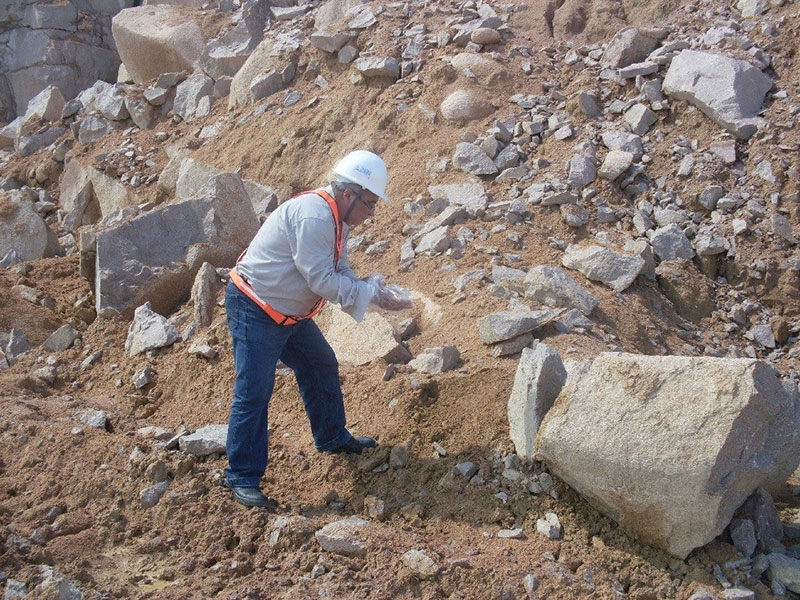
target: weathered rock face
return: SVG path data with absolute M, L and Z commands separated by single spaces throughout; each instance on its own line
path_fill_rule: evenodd
M 800 399 L 796 389 L 786 389 L 771 366 L 758 360 L 650 356 L 605 353 L 598 356 L 585 374 L 571 378 L 539 428 L 535 456 L 629 533 L 649 544 L 684 559 L 692 550 L 709 542 L 724 530 L 735 511 L 756 488 L 774 486 L 784 481 L 800 461 Z
M 64 2 L 32 2 L 28 0 L 5 0 L 0 9 L 0 120 L 10 120 L 25 111 L 28 101 L 49 85 L 57 86 L 65 98 L 70 99 L 99 79 L 110 81 L 115 80 L 120 62 L 111 34 L 111 19 L 117 12 L 134 5 L 134 0 L 68 0 Z

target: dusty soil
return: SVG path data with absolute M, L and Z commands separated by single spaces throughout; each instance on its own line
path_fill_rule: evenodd
M 448 159 L 465 130 L 480 135 L 496 120 L 517 114 L 507 98 L 514 93 L 544 94 L 546 81 L 558 81 L 564 95 L 605 86 L 590 72 L 575 73 L 562 60 L 566 47 L 604 43 L 623 25 L 662 22 L 686 32 L 704 31 L 705 14 L 670 3 L 532 3 L 508 19 L 514 37 L 495 50 L 507 74 L 490 84 L 498 111 L 491 118 L 465 126 L 426 119 L 419 106 L 435 107 L 464 80 L 440 59 L 455 48 L 432 50 L 419 76 L 393 85 L 351 85 L 346 67 L 308 50 L 294 88 L 304 93 L 304 101 L 285 109 L 227 111 L 223 100 L 204 121 L 174 124 L 168 120 L 150 131 L 122 132 L 72 150 L 73 159 L 88 161 L 119 149 L 127 137 L 150 154 L 157 174 L 169 158 L 154 134 L 168 131 L 170 142 L 192 146 L 196 159 L 272 186 L 282 198 L 322 182 L 335 157 L 362 146 L 383 154 L 390 168 L 389 202 L 353 234 L 389 242 L 389 251 L 374 257 L 359 251 L 350 257 L 357 273 L 377 272 L 438 304 L 441 319 L 434 319 L 420 300 L 404 317 L 415 316 L 419 331 L 407 341 L 412 354 L 433 346 L 456 344 L 463 359 L 458 370 L 433 377 L 403 371 L 385 381 L 385 363 L 340 367 L 351 431 L 378 437 L 381 447 L 358 458 L 315 453 L 292 373 L 280 372 L 270 407 L 270 465 L 261 487 L 281 504 L 276 514 L 238 506 L 220 484 L 224 456 L 195 458 L 165 447 L 147 427 L 178 431 L 227 422 L 233 375 L 230 341 L 221 305 L 211 326 L 200 333 L 219 353 L 213 360 L 188 355 L 188 341 L 133 359 L 123 352 L 129 321 L 97 319 L 77 301 L 92 290 L 80 275 L 77 255 L 35 261 L 0 273 L 0 331 L 23 330 L 34 349 L 0 375 L 0 576 L 36 586 L 42 579 L 41 565 L 50 565 L 82 589 L 85 598 L 375 598 L 525 598 L 524 575 L 535 574 L 540 598 L 688 598 L 702 587 L 722 593 L 713 566 L 765 598 L 772 597 L 768 585 L 727 564 L 740 556 L 723 536 L 681 561 L 635 542 L 558 480 L 550 494 L 537 496 L 502 476 L 504 457 L 513 451 L 505 412 L 518 357 L 493 358 L 479 339 L 475 319 L 508 306 L 482 284 L 472 283 L 463 295 L 454 293 L 451 281 L 458 274 L 497 263 L 520 267 L 561 263 L 552 238 L 575 243 L 605 229 L 611 235 L 628 235 L 598 222 L 577 230 L 567 227 L 556 209 L 539 208 L 530 224 L 467 223 L 481 238 L 461 257 L 418 258 L 411 269 L 398 268 L 403 226 L 412 220 L 403 204 L 425 194 L 428 185 L 461 179 L 460 171 L 433 169 L 437 160 Z M 593 331 L 582 335 L 545 330 L 540 336 L 567 360 L 585 360 L 608 348 L 648 354 L 701 353 L 707 345 L 741 350 L 751 342 L 719 328 L 719 313 L 693 324 L 679 317 L 655 282 L 639 281 L 621 295 L 585 280 L 584 285 L 600 299 Z M 797 282 L 779 279 L 778 267 L 797 251 L 756 240 L 737 249 L 742 265 L 760 257 L 772 265 L 774 279 L 738 274 L 737 287 L 713 284 L 720 308 L 732 292 L 762 303 L 794 324 L 798 316 Z M 351 515 L 363 515 L 370 495 L 385 501 L 385 520 L 374 519 L 363 537 L 369 549 L 364 557 L 345 557 L 321 551 L 313 533 L 327 523 Z M 653 153 L 652 178 L 676 169 L 669 147 L 679 137 L 689 137 L 705 148 L 720 135 L 719 127 L 678 102 L 658 126 L 665 135 Z M 778 89 L 797 91 L 795 45 L 800 20 L 796 3 L 772 9 L 771 20 L 784 20 L 772 52 Z M 380 51 L 393 45 L 392 31 L 408 23 L 392 4 L 360 42 Z M 443 569 L 433 581 L 418 580 L 400 560 L 409 549 L 424 549 Z M 65 321 L 81 330 L 81 339 L 69 350 L 53 354 L 38 347 Z M 3 170 L 29 182 L 37 167 L 53 168 L 46 151 L 25 159 L 9 156 Z M 796 130 L 757 137 L 739 150 L 752 156 L 798 142 Z M 165 470 L 173 482 L 157 506 L 144 509 L 139 496 Z M 536 520 L 554 511 L 563 523 L 564 539 L 554 542 L 536 533 Z M 548 139 L 537 151 L 553 165 L 565 165 L 574 145 Z M 449 474 L 463 460 L 475 463 L 485 484 L 467 484 Z M 443 30 L 447 15 L 430 6 L 414 17 L 431 31 Z M 406 444 L 411 455 L 405 468 L 384 468 L 391 447 Z M 539 76 L 528 78 L 513 47 L 530 46 Z M 18 283 L 36 288 L 51 308 L 24 300 L 10 288 Z M 104 430 L 79 422 L 86 409 L 104 410 L 110 418 Z M 50 386 L 30 375 L 49 362 L 56 362 L 60 377 Z M 156 373 L 153 383 L 138 391 L 131 379 L 147 365 Z M 791 493 L 793 480 L 777 504 L 787 516 L 800 506 Z M 205 141 L 197 136 L 203 124 L 222 123 L 222 134 Z M 506 199 L 511 183 L 486 182 L 494 200 Z M 611 203 L 631 204 L 607 183 L 597 183 Z M 166 201 L 152 184 L 137 190 L 143 201 Z M 498 530 L 523 527 L 524 539 L 498 539 Z M 784 353 L 774 361 L 785 375 L 797 365 Z M 578 110 L 569 113 L 578 130 L 593 127 Z M 185 324 L 192 307 L 184 304 L 169 316 Z M 614 97 L 632 98 L 637 90 L 611 86 Z M 523 464 L 526 478 L 542 471 L 542 464 Z M 57 201 L 57 172 L 44 184 Z M 332 84 L 323 91 L 313 83 L 319 73 Z M 103 353 L 93 365 L 80 364 L 95 352 Z M 706 185 L 689 181 L 682 194 Z M 556 60 L 541 50 L 558 47 Z M 797 165 L 797 154 L 783 153 Z

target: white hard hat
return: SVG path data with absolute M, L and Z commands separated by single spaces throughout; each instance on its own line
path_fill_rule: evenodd
M 334 165 L 333 173 L 342 179 L 358 185 L 387 201 L 386 190 L 388 175 L 385 163 L 379 156 L 371 152 L 363 150 L 358 150 L 349 153 Z

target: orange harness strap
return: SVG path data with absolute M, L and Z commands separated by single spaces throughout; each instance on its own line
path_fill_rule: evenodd
M 231 280 L 237 288 L 256 304 L 273 320 L 280 325 L 293 325 L 301 320 L 313 318 L 323 307 L 326 301 L 322 296 L 309 313 L 303 316 L 284 315 L 259 298 L 251 286 L 237 271 L 235 267 L 228 273 Z M 322 189 L 302 192 L 291 199 L 309 193 L 314 193 L 326 200 L 331 210 L 334 220 L 336 243 L 334 250 L 334 263 L 338 262 L 343 250 L 343 229 L 339 219 L 338 208 L 334 198 L 326 191 Z M 247 251 L 247 247 L 237 259 L 237 265 L 244 257 Z

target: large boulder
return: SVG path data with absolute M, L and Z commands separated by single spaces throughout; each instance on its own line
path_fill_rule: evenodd
M 129 75 L 136 83 L 143 84 L 163 73 L 186 71 L 193 72 L 195 62 L 199 60 L 205 47 L 205 41 L 199 22 L 202 17 L 200 13 L 186 7 L 163 5 L 149 5 L 129 8 L 118 13 L 112 20 L 112 33 L 123 64 Z
M 259 223 L 241 179 L 236 174 L 226 173 L 211 179 L 204 189 L 204 195 L 161 207 L 99 232 L 96 236 L 95 294 L 97 314 L 128 313 L 149 300 L 156 312 L 167 313 L 188 298 L 196 274 L 205 261 L 215 266 L 231 266 L 258 230 Z
M 800 398 L 796 386 L 783 385 L 771 365 L 755 360 L 600 353 L 586 373 L 570 379 L 540 426 L 534 453 L 548 468 L 619 524 L 622 529 L 646 543 L 683 559 L 694 549 L 711 541 L 725 529 L 736 510 L 759 487 L 777 489 L 800 463 Z

